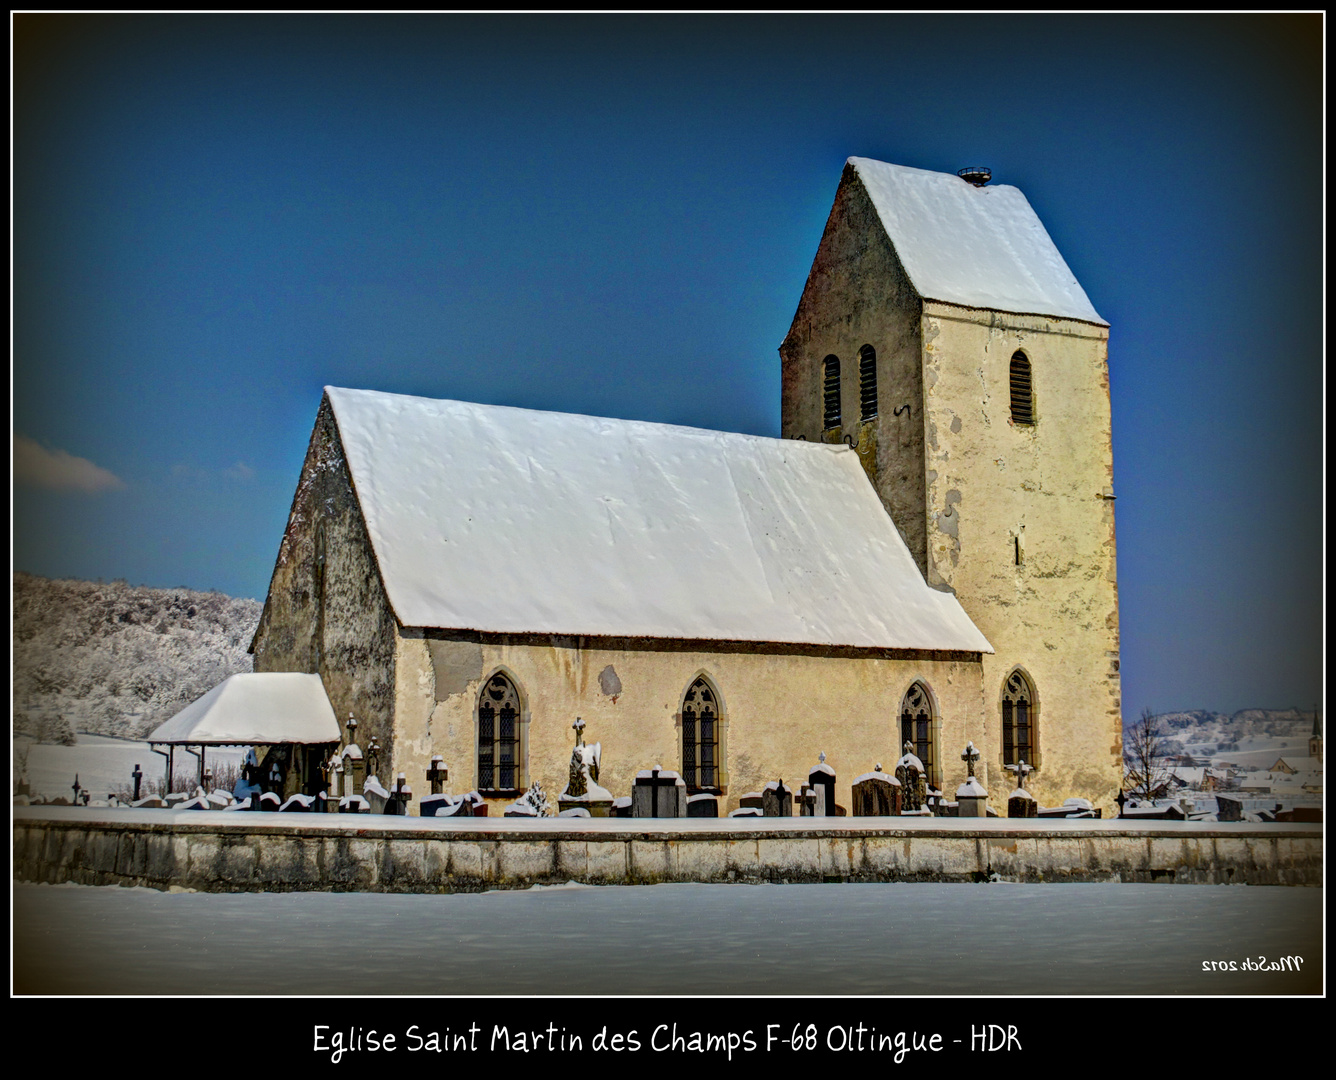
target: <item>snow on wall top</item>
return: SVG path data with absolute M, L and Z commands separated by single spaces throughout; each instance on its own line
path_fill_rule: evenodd
M 921 297 L 977 308 L 1060 317 L 1107 325 L 1095 310 L 1020 189 L 1006 185 L 976 187 L 954 175 L 900 166 L 853 156 L 848 159 L 864 185 L 914 287 Z
M 341 741 L 341 733 L 319 675 L 296 673 L 240 673 L 227 678 L 165 722 L 148 737 L 148 742 L 228 745 L 282 743 L 317 744 Z
M 993 651 L 953 596 L 929 589 L 850 448 L 645 423 L 326 387 L 390 604 L 402 625 L 487 631 L 781 642 L 877 647 Z

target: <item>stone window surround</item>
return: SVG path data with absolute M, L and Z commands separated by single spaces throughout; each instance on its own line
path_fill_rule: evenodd
M 488 672 L 481 681 L 474 704 L 472 717 L 474 736 L 474 749 L 473 758 L 475 778 L 480 781 L 481 728 L 478 715 L 482 697 L 492 679 L 498 675 L 504 676 L 513 688 L 521 706 L 516 720 L 516 777 L 519 782 L 514 788 L 482 788 L 480 782 L 477 791 L 486 798 L 518 798 L 528 790 L 529 721 L 531 717 L 528 697 L 520 680 L 508 667 L 499 666 Z
M 714 696 L 717 710 L 716 728 L 717 734 L 716 745 L 717 749 L 716 760 L 717 783 L 713 788 L 703 789 L 694 787 L 688 782 L 688 794 L 696 794 L 702 791 L 717 792 L 720 796 L 728 794 L 727 746 L 729 721 L 726 704 L 717 682 L 706 669 L 698 669 L 687 681 L 679 700 L 679 709 L 674 717 L 678 755 L 678 770 L 683 779 L 687 780 L 684 749 L 683 711 L 687 696 L 697 681 L 702 680 L 708 685 Z

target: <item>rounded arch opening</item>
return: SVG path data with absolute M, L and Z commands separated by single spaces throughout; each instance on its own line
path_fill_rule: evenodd
M 1013 424 L 1020 426 L 1033 426 L 1035 422 L 1034 394 L 1031 361 L 1022 350 L 1017 350 L 1011 358 L 1009 374 L 1010 384 L 1010 410 Z

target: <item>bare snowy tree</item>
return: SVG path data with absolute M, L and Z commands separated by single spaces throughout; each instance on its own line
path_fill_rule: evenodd
M 1150 799 L 1154 791 L 1168 779 L 1164 742 L 1158 718 L 1147 708 L 1142 711 L 1141 718 L 1124 740 L 1125 789 L 1130 794 L 1140 798 Z

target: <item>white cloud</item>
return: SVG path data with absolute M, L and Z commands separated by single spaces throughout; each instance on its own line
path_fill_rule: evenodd
M 48 450 L 30 438 L 15 433 L 13 445 L 15 482 L 31 486 L 59 490 L 73 490 L 94 493 L 104 490 L 123 489 L 128 485 L 113 473 L 83 458 L 72 455 L 62 450 Z
M 224 474 L 231 478 L 244 481 L 252 479 L 255 475 L 255 470 L 244 462 L 238 461 L 232 466 L 223 470 Z

